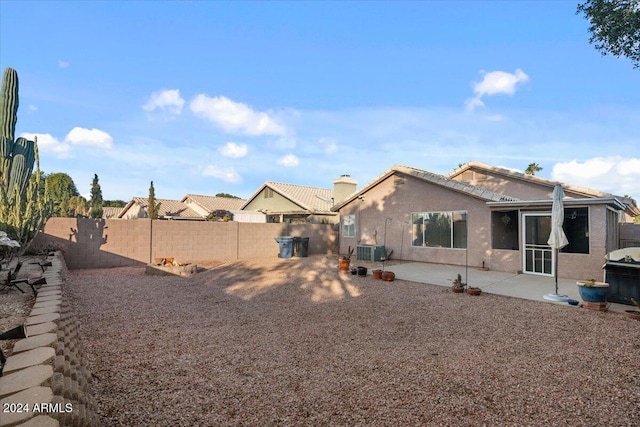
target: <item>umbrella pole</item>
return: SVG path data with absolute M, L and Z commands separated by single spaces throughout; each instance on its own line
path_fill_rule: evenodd
M 559 251 L 557 247 L 555 250 L 555 275 L 555 294 L 558 295 L 558 257 Z

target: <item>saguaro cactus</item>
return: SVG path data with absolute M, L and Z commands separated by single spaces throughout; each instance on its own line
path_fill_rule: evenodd
M 4 71 L 0 93 L 0 230 L 6 231 L 24 247 L 32 240 L 37 230 L 43 226 L 47 218 L 50 205 L 46 189 L 41 191 L 41 179 L 37 143 L 22 137 L 15 139 L 15 130 L 19 102 L 18 95 L 18 78 L 17 73 L 13 68 L 8 68 Z M 34 173 L 34 163 L 36 168 Z

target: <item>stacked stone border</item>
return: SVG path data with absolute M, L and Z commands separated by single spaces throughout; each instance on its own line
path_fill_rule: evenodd
M 94 400 L 89 389 L 93 375 L 85 368 L 79 333 L 79 321 L 63 291 L 67 268 L 61 253 L 57 252 L 48 259 L 53 263 L 43 274 L 48 283 L 40 287 L 33 307 L 25 322 L 27 337 L 14 344 L 12 355 L 6 359 L 3 375 L 0 379 L 0 427 L 22 426 L 27 427 L 55 427 L 96 426 L 100 424 Z

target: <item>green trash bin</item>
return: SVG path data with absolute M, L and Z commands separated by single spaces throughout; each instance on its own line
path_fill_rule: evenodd
M 308 249 L 309 237 L 293 237 L 293 257 L 308 257 Z
M 293 237 L 286 237 L 276 237 L 275 239 L 279 246 L 279 252 L 278 257 L 283 258 L 291 258 L 293 250 Z

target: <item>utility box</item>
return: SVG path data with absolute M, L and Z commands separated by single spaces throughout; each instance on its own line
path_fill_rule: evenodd
M 381 245 L 358 245 L 356 248 L 356 256 L 358 261 L 381 262 L 385 260 L 386 254 L 385 250 L 385 246 Z

